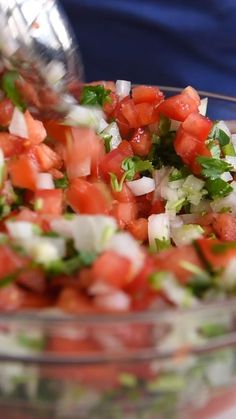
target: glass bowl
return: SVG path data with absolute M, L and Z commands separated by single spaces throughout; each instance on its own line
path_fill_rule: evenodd
M 236 299 L 218 299 L 215 303 L 205 303 L 191 310 L 164 310 L 160 307 L 144 312 L 137 312 L 122 314 L 88 314 L 74 316 L 60 312 L 53 308 L 39 312 L 0 313 L 0 411 L 3 418 L 18 419 L 44 418 L 109 419 L 171 419 L 194 419 L 199 417 L 209 419 L 214 414 L 232 407 L 236 398 Z M 202 97 L 208 96 L 208 115 L 215 119 L 221 119 L 234 120 L 236 115 L 236 98 L 201 92 Z M 182 90 L 177 88 L 160 87 L 169 95 Z M 236 417 L 236 409 L 232 417 Z

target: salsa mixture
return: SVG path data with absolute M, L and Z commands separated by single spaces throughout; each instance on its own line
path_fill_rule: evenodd
M 33 109 L 42 107 L 49 98 L 40 96 L 35 87 L 14 71 L 1 72 L 0 112 L 0 310 L 8 311 L 54 307 L 70 313 L 106 312 L 139 310 L 170 306 L 191 307 L 201 302 L 227 297 L 236 291 L 236 139 L 223 121 L 212 121 L 206 116 L 207 98 L 201 100 L 195 89 L 189 86 L 176 96 L 166 97 L 158 87 L 146 86 L 132 87 L 129 81 L 98 82 L 85 85 L 81 88 L 79 103 L 74 102 L 65 118 L 37 120 Z

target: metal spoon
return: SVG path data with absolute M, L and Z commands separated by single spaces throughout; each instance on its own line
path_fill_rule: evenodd
M 16 69 L 23 78 L 31 83 L 37 90 L 38 97 L 41 98 L 46 91 L 49 100 L 38 106 L 33 106 L 33 111 L 43 117 L 53 115 L 60 115 L 67 112 L 77 93 L 83 78 L 83 67 L 81 58 L 74 35 L 63 11 L 56 0 L 0 0 L 0 62 L 2 66 L 11 69 Z

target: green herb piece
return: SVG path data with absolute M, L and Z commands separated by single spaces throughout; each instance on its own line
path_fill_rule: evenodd
M 158 291 L 162 288 L 163 282 L 165 279 L 168 274 L 169 276 L 169 272 L 165 271 L 160 271 L 152 273 L 148 278 L 148 281 L 150 285 L 150 287 L 154 290 Z
M 236 242 L 225 242 L 221 243 L 216 243 L 212 244 L 211 248 L 212 248 L 213 253 L 219 254 L 227 252 L 227 251 L 232 249 L 236 249 Z
M 148 160 L 143 160 L 139 157 L 137 156 L 133 156 L 135 157 L 130 157 L 126 158 L 122 161 L 121 168 L 127 172 L 126 179 L 128 180 L 132 180 L 137 172 L 143 172 L 147 171 L 151 173 L 152 173 L 153 169 L 153 167 L 152 163 Z
M 236 152 L 234 146 L 232 142 L 230 142 L 230 143 L 222 147 L 222 150 L 225 156 L 231 156 L 235 157 L 236 156 Z
M 116 192 L 121 192 L 123 187 L 123 184 L 126 178 L 126 174 L 123 175 L 120 181 L 118 181 L 117 176 L 113 173 L 109 172 L 110 177 L 110 181 L 112 189 Z
M 103 85 L 98 85 L 96 86 L 84 86 L 81 97 L 80 102 L 82 105 L 97 106 L 102 106 L 107 102 L 110 100 L 109 97 L 111 90 L 105 89 Z
M 194 275 L 188 282 L 187 287 L 191 290 L 192 294 L 199 298 L 202 298 L 205 293 L 210 289 L 213 287 L 214 283 L 212 279 L 209 275 L 208 272 L 205 272 L 205 273 L 197 275 Z
M 176 131 L 170 131 L 167 135 L 160 138 L 160 140 L 157 144 L 153 144 L 150 152 L 148 156 L 148 160 L 152 162 L 153 166 L 156 168 L 160 168 L 163 166 L 172 166 L 179 169 L 183 167 L 183 163 L 181 158 L 176 154 L 174 147 L 174 140 L 176 136 Z
M 161 240 L 156 238 L 155 241 L 156 247 L 158 252 L 168 249 L 171 247 L 171 241 L 168 239 L 163 239 Z
M 222 160 L 214 158 L 202 156 L 198 156 L 197 158 L 197 162 L 201 165 L 202 169 L 202 170 L 201 174 L 206 177 L 212 179 L 216 179 L 222 174 L 227 171 L 228 171 L 232 170 L 232 166 L 226 162 Z
M 167 135 L 170 129 L 171 123 L 170 119 L 163 115 L 162 116 L 161 114 L 158 128 L 158 132 L 160 136 L 164 136 Z
M 216 337 L 224 335 L 227 331 L 226 326 L 221 324 L 214 324 L 208 323 L 201 326 L 199 332 L 204 336 L 210 338 Z
M 16 86 L 16 82 L 19 78 L 19 74 L 15 71 L 8 71 L 3 75 L 2 82 L 2 87 L 7 96 L 12 102 L 12 103 L 22 111 L 26 111 L 26 105 L 22 100 Z
M 111 145 L 112 135 L 105 134 L 104 136 L 103 134 L 103 139 L 106 152 L 106 153 L 110 153 L 108 152 L 111 151 Z
M 208 142 L 207 146 L 211 153 L 212 157 L 216 159 L 220 159 L 221 154 L 221 150 L 219 144 L 214 140 L 212 140 Z
M 190 173 L 189 169 L 185 166 L 181 167 L 183 168 L 178 169 L 174 168 L 170 174 L 169 179 L 170 182 L 179 180 L 184 179 L 185 179 Z
M 44 337 L 30 337 L 24 334 L 20 334 L 18 337 L 18 341 L 20 345 L 36 351 L 41 351 L 45 348 L 45 344 L 46 342 Z
M 60 274 L 71 275 L 75 272 L 79 270 L 83 267 L 89 266 L 93 263 L 96 258 L 96 254 L 89 252 L 81 252 L 81 253 L 77 255 L 73 255 L 71 258 L 62 260 L 53 261 L 47 264 L 45 267 L 46 272 L 50 275 L 56 275 Z
M 137 385 L 138 381 L 136 376 L 133 374 L 125 372 L 123 372 L 119 375 L 118 379 L 120 384 L 126 387 L 133 388 Z
M 0 199 L 0 219 L 1 219 L 5 218 L 9 213 L 10 215 L 11 209 L 10 204 L 9 206 L 6 202 L 6 198 L 3 196 L 1 196 Z
M 37 198 L 34 203 L 34 211 L 40 211 L 43 207 L 43 199 L 41 198 Z
M 65 174 L 64 177 L 60 179 L 54 179 L 55 188 L 62 189 L 66 189 L 69 185 L 68 177 Z
M 9 285 L 15 281 L 17 277 L 19 272 L 18 271 L 14 273 L 6 276 L 0 280 L 0 288 L 3 288 Z
M 218 179 L 208 179 L 205 184 L 205 188 L 206 188 L 211 198 L 220 198 L 225 197 L 230 194 L 233 190 L 232 186 L 230 185 L 225 181 L 220 178 L 216 178 Z
M 230 137 L 225 133 L 226 132 L 220 129 L 217 129 L 216 135 L 215 136 L 218 140 L 220 145 L 223 146 L 224 146 L 230 143 Z

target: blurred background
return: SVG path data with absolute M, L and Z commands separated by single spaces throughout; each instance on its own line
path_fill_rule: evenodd
M 103 79 L 111 80 L 122 79 L 131 80 L 135 83 L 145 83 L 183 87 L 190 83 L 197 88 L 203 90 L 232 95 L 236 95 L 236 0 L 230 0 L 92 0 L 60 0 L 72 24 L 79 42 L 84 62 L 87 81 Z

